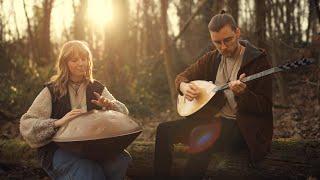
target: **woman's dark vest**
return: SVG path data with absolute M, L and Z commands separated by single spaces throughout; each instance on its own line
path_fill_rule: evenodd
M 52 84 L 47 84 L 46 86 L 49 90 L 51 95 L 52 103 L 52 109 L 51 118 L 54 119 L 59 119 L 61 118 L 70 111 L 71 111 L 71 106 L 69 94 L 68 90 L 66 95 L 60 98 L 57 98 L 54 93 Z M 53 142 L 50 143 L 42 147 L 38 148 L 38 157 L 43 168 L 47 169 L 51 168 L 52 162 L 53 157 L 54 153 L 58 148 L 57 144 Z M 102 108 L 92 103 L 91 104 L 91 100 L 96 99 L 96 98 L 93 92 L 96 92 L 100 94 L 103 92 L 104 86 L 99 82 L 95 80 L 87 85 L 86 92 L 86 97 L 87 111 L 89 111 L 95 109 L 100 109 Z

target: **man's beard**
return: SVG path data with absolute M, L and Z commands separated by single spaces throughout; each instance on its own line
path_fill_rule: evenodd
M 240 50 L 240 44 L 236 44 L 238 45 L 231 51 L 227 51 L 224 53 L 222 55 L 228 58 L 231 58 L 236 57 Z

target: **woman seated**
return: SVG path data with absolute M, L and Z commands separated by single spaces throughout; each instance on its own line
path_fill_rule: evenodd
M 77 116 L 85 112 L 95 109 L 105 109 L 117 111 L 128 115 L 128 111 L 125 105 L 114 98 L 107 88 L 97 81 L 93 79 L 92 72 L 92 55 L 86 43 L 81 41 L 74 40 L 64 44 L 59 56 L 57 66 L 57 73 L 45 87 L 36 98 L 27 112 L 21 117 L 20 124 L 20 132 L 28 144 L 33 148 L 37 148 L 38 152 L 38 157 L 42 167 L 52 179 L 74 179 L 78 180 L 111 179 L 124 179 L 128 165 L 131 160 L 129 153 L 125 151 L 115 158 L 106 161 L 102 163 L 79 157 L 76 155 L 65 151 L 58 147 L 52 140 L 58 129 L 65 124 L 72 120 Z

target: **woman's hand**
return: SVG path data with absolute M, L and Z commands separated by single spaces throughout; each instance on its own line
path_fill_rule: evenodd
M 114 103 L 106 98 L 100 95 L 99 93 L 95 92 L 94 93 L 95 97 L 96 95 L 97 100 L 92 100 L 90 101 L 98 106 L 102 107 L 106 109 L 113 109 L 114 107 Z
M 58 120 L 57 119 L 54 123 L 56 128 L 57 127 L 60 127 L 67 123 L 74 118 L 86 112 L 85 110 L 79 109 L 76 109 L 72 110 L 66 114 L 65 115 L 65 116 Z

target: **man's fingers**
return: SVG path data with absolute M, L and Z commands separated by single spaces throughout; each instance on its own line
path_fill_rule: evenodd
M 190 93 L 186 93 L 185 96 L 187 99 L 191 101 L 192 100 L 198 96 L 197 94 Z
M 196 98 L 198 95 L 199 94 L 190 93 L 186 93 L 186 95 L 192 98 Z
M 191 89 L 187 89 L 186 93 L 187 91 L 187 94 L 194 94 L 194 95 L 198 93 L 196 91 Z
M 232 81 L 228 83 L 229 90 L 230 88 L 232 90 L 234 87 L 234 82 Z
M 193 90 L 198 90 L 198 87 L 194 84 L 191 83 L 189 87 Z
M 189 89 L 188 87 L 186 91 L 194 94 L 198 94 L 200 92 L 199 88 L 195 85 L 191 84 L 189 87 Z
M 192 98 L 196 98 L 198 96 L 193 94 L 188 94 L 188 96 Z
M 229 83 L 229 88 L 231 89 L 235 87 L 246 87 L 246 84 L 242 82 L 239 80 L 235 81 L 233 81 Z
M 194 98 L 187 95 L 185 96 L 187 100 L 192 101 Z
M 245 89 L 246 88 L 246 84 L 242 83 L 240 83 L 239 86 L 241 89 Z
M 229 89 L 235 93 L 236 94 L 241 94 L 246 88 L 246 84 L 240 81 L 241 80 L 237 80 L 235 81 L 231 81 L 229 84 Z M 242 74 L 242 76 L 245 76 L 245 74 Z
M 246 74 L 244 73 L 242 73 L 239 78 L 240 81 L 245 78 Z

